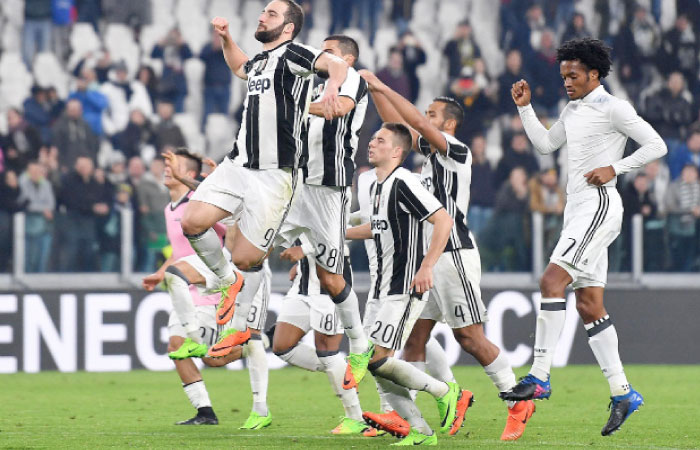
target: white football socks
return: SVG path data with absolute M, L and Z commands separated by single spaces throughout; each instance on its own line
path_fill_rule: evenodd
M 164 278 L 166 286 L 171 298 L 174 310 L 188 337 L 201 345 L 202 339 L 198 322 L 196 318 L 196 309 L 189 290 L 189 285 L 182 277 L 170 272 L 166 271 Z
M 346 368 L 346 363 L 342 356 L 337 351 L 331 352 L 317 351 L 318 359 L 321 363 L 333 390 L 342 403 L 345 413 L 345 417 L 360 421 L 363 421 L 362 416 L 362 410 L 356 389 L 345 390 L 342 386 Z
M 404 387 L 396 384 L 382 376 L 375 376 L 377 383 L 382 389 L 393 410 L 394 410 L 411 425 L 411 427 L 426 435 L 431 435 L 433 432 L 422 416 L 420 411 L 411 397 L 408 390 Z
M 336 306 L 336 309 L 349 341 L 349 349 L 350 353 L 363 353 L 367 351 L 368 347 L 367 337 L 364 331 L 360 315 L 358 300 L 354 290 L 347 284 L 345 288 L 338 296 L 331 297 Z
M 590 323 L 584 325 L 589 337 L 589 344 L 603 373 L 606 377 L 609 383 L 611 395 L 616 396 L 627 394 L 630 390 L 629 384 L 627 380 L 619 354 L 617 331 L 607 315 L 602 318 Z
M 183 385 L 183 388 L 190 402 L 194 408 L 198 409 L 204 407 L 212 407 L 211 402 L 203 380 L 200 380 L 195 382 Z
M 236 297 L 235 310 L 232 322 L 233 328 L 239 331 L 244 331 L 247 327 L 247 321 L 254 298 L 262 282 L 264 273 L 261 265 L 256 270 L 248 271 L 241 271 L 244 280 L 244 284 L 241 290 Z M 257 313 L 262 315 L 262 312 Z
M 266 352 L 262 340 L 251 338 L 248 343 L 248 355 L 246 358 L 246 363 L 249 373 L 251 389 L 253 396 L 253 406 L 252 410 L 262 416 L 268 416 L 268 410 L 266 401 L 268 385 L 268 366 Z
M 445 351 L 439 342 L 433 336 L 427 342 L 425 351 L 426 363 L 426 367 L 429 374 L 440 381 L 450 382 L 454 382 L 456 381 L 447 359 Z
M 212 227 L 204 232 L 196 235 L 186 235 L 192 247 L 200 258 L 217 276 L 222 282 L 222 284 L 231 284 L 236 281 L 236 276 L 233 271 L 232 266 L 223 253 L 221 240 Z
M 324 370 L 324 366 L 317 355 L 316 350 L 312 347 L 299 341 L 297 345 L 282 352 L 277 352 L 275 353 L 279 358 L 292 365 L 313 372 L 315 372 Z
M 566 300 L 563 298 L 542 298 L 540 308 L 537 319 L 534 352 L 534 360 L 530 373 L 542 381 L 547 381 L 549 377 L 552 362 L 555 349 L 565 323 L 566 307 Z
M 449 386 L 444 382 L 438 380 L 425 373 L 413 366 L 408 362 L 391 357 L 387 357 L 383 362 L 379 361 L 373 364 L 379 364 L 373 370 L 374 373 L 408 389 L 413 389 L 427 392 L 437 398 L 446 395 L 449 390 Z

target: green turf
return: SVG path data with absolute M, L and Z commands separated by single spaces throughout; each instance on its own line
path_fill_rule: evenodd
M 392 438 L 333 437 L 328 433 L 339 421 L 342 411 L 338 400 L 333 396 L 325 375 L 289 368 L 270 372 L 269 404 L 274 417 L 273 424 L 265 430 L 253 432 L 238 429 L 248 415 L 251 403 L 247 371 L 205 370 L 205 379 L 220 421 L 220 426 L 185 427 L 172 425 L 174 421 L 190 418 L 193 413 L 174 372 L 158 373 L 139 371 L 127 373 L 49 373 L 3 375 L 0 399 L 0 447 L 149 447 L 172 448 L 198 447 L 259 448 L 356 448 L 383 447 L 396 441 Z M 611 437 L 601 438 L 600 430 L 607 419 L 608 387 L 598 368 L 591 366 L 573 366 L 553 371 L 553 400 L 537 402 L 537 411 L 522 438 L 517 443 L 503 443 L 498 440 L 504 425 L 506 411 L 489 380 L 478 367 L 455 368 L 455 375 L 461 384 L 475 393 L 476 402 L 467 414 L 466 425 L 456 437 L 440 437 L 438 445 L 445 447 L 483 447 L 554 448 L 577 447 L 632 448 L 700 448 L 700 399 L 698 395 L 699 366 L 626 366 L 628 377 L 645 397 L 646 405 L 629 419 L 621 431 Z M 378 402 L 372 379 L 368 377 L 360 387 L 364 409 L 377 410 Z M 427 394 L 421 394 L 417 400 L 425 416 L 433 426 L 437 421 L 435 403 Z

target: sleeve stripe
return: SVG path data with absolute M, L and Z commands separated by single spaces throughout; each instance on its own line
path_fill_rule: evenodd
M 397 180 L 397 186 L 398 190 L 407 204 L 407 206 L 410 206 L 412 212 L 422 220 L 429 215 L 429 212 L 425 206 L 415 194 L 411 190 L 406 183 L 402 180 Z
M 317 57 L 310 51 L 298 46 L 293 47 L 291 43 L 287 49 L 289 54 L 288 58 L 292 61 L 308 70 L 312 70 L 314 66 L 315 61 Z

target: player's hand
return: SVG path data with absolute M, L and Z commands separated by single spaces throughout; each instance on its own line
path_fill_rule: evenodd
M 177 155 L 171 151 L 167 151 L 162 154 L 166 167 L 170 168 L 173 177 L 177 180 L 182 180 L 186 175 L 184 171 L 179 162 Z
M 229 30 L 228 28 L 229 24 L 227 19 L 222 17 L 215 17 L 211 22 L 214 29 L 221 38 L 227 39 L 229 35 Z
M 415 290 L 417 293 L 422 294 L 430 290 L 433 286 L 433 277 L 432 268 L 421 265 L 412 282 L 410 288 L 411 290 Z
M 204 177 L 208 176 L 208 175 L 216 169 L 217 165 L 215 161 L 210 158 L 203 158 L 201 162 L 210 168 L 210 169 L 208 173 L 203 172 L 200 174 Z
M 383 84 L 374 73 L 365 69 L 363 69 L 358 71 L 359 74 L 368 84 L 370 91 L 377 91 L 382 84 Z
M 336 87 L 334 83 L 328 82 L 324 90 L 323 96 L 320 101 L 322 105 L 324 117 L 327 120 L 332 120 L 341 109 L 341 105 L 338 96 L 339 91 L 337 85 Z
M 612 180 L 616 175 L 614 170 L 612 166 L 598 168 L 588 172 L 584 175 L 588 183 L 597 186 L 601 186 Z
M 293 263 L 297 263 L 297 262 L 305 257 L 304 253 L 301 246 L 295 246 L 289 248 L 285 250 L 280 254 L 280 258 L 288 261 Z
M 296 277 L 297 273 L 297 264 L 293 265 L 289 271 L 289 281 L 293 281 Z
M 157 285 L 161 283 L 164 278 L 164 274 L 160 272 L 156 272 L 147 276 L 143 278 L 142 283 L 143 288 L 147 291 L 153 291 Z
M 517 82 L 512 85 L 511 93 L 514 103 L 518 106 L 526 106 L 530 104 L 531 98 L 531 93 L 529 85 L 526 81 L 521 79 L 521 80 Z

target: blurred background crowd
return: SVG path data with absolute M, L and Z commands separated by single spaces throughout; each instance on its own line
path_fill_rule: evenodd
M 479 242 L 484 271 L 529 271 L 532 267 L 532 212 L 540 212 L 544 219 L 544 251 L 547 256 L 558 238 L 565 201 L 566 148 L 545 157 L 532 150 L 510 96 L 511 84 L 524 77 L 533 90 L 533 106 L 546 125 L 555 121 L 566 100 L 555 55 L 558 44 L 570 38 L 588 36 L 604 39 L 613 49 L 614 69 L 604 85 L 613 94 L 629 100 L 663 137 L 670 149 L 666 158 L 618 181 L 625 208 L 623 232 L 610 251 L 610 271 L 631 270 L 631 216 L 642 214 L 645 245 L 643 262 L 645 271 L 699 271 L 700 263 L 700 2 L 687 0 L 305 0 L 306 24 L 299 41 L 319 47 L 329 33 L 346 33 L 360 43 L 359 66 L 373 70 L 394 89 L 423 109 L 437 95 L 453 95 L 465 108 L 466 120 L 457 137 L 469 144 L 473 155 L 473 173 L 468 221 Z M 240 121 L 245 84 L 233 80 L 208 23 L 216 14 L 229 18 L 232 35 L 250 56 L 261 48 L 252 35 L 265 2 L 252 0 L 2 0 L 0 10 L 0 273 L 12 270 L 13 214 L 25 212 L 26 272 L 119 271 L 123 209 L 132 211 L 134 234 L 134 271 L 151 272 L 167 253 L 163 209 L 170 197 L 162 184 L 164 164 L 159 155 L 166 150 L 183 146 L 219 161 L 230 149 Z M 362 131 L 357 159 L 358 171 L 367 170 L 366 145 L 381 121 L 372 106 Z M 419 172 L 421 157 L 413 154 L 404 164 Z M 363 268 L 362 245 L 353 248 L 357 268 Z M 630 141 L 628 153 L 637 147 Z

